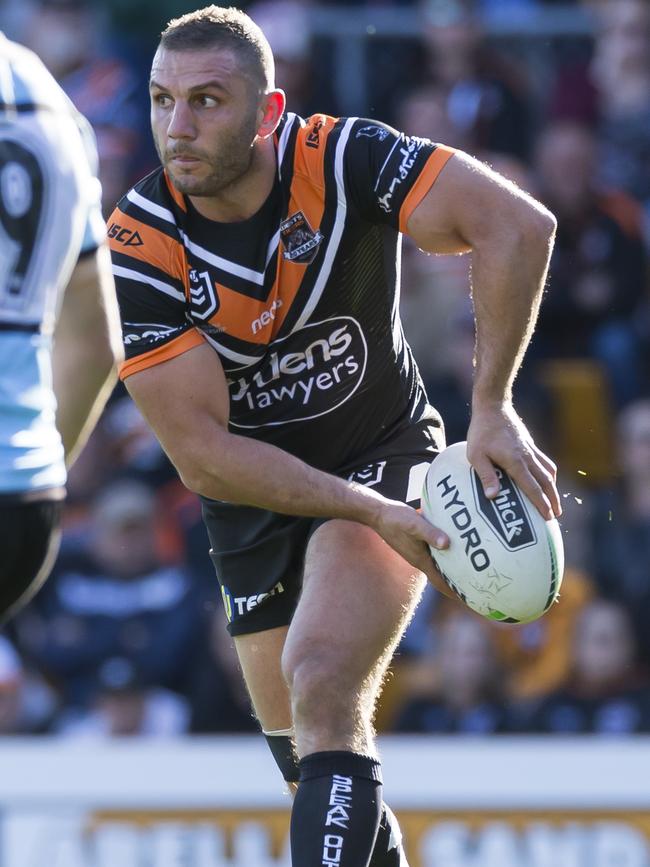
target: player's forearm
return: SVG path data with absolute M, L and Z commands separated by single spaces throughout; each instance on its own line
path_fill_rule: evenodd
M 94 255 L 82 258 L 77 264 L 65 293 L 55 332 L 52 360 L 53 368 L 53 386 L 57 401 L 56 424 L 62 438 L 68 466 L 73 462 L 93 428 L 116 382 L 116 365 L 123 357 L 120 324 L 107 247 L 100 247 Z
M 341 518 L 361 522 L 372 526 L 377 518 L 382 498 L 370 489 L 315 469 L 289 453 L 263 442 L 231 434 L 222 430 L 212 448 L 202 453 L 200 446 L 188 460 L 187 453 L 177 466 L 186 485 L 197 493 L 210 498 L 268 509 L 280 513 L 300 516 Z
M 533 332 L 544 287 L 555 230 L 555 221 L 547 211 L 532 211 L 523 224 L 510 227 L 498 237 L 488 238 L 473 247 L 472 286 L 477 331 L 476 362 L 473 396 L 474 404 L 496 404 L 511 400 L 513 382 Z
M 109 365 L 97 364 L 97 358 L 89 358 L 68 353 L 65 364 L 58 365 L 55 380 L 55 392 L 57 396 L 57 406 L 56 423 L 63 443 L 66 463 L 69 467 L 73 463 L 93 429 L 109 397 L 117 379 L 112 360 Z

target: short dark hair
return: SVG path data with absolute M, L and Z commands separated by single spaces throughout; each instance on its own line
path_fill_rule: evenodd
M 230 49 L 243 61 L 243 65 L 253 79 L 265 92 L 274 87 L 274 61 L 269 43 L 259 26 L 243 11 L 234 7 L 227 8 L 211 5 L 183 15 L 170 21 L 162 32 L 160 39 L 160 47 L 176 51 L 216 47 Z

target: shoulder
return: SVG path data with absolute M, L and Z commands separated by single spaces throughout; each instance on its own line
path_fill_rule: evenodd
M 287 113 L 278 131 L 280 155 L 284 155 L 285 151 L 295 150 L 298 164 L 301 160 L 307 164 L 319 159 L 327 159 L 328 154 L 331 158 L 347 144 L 352 134 L 367 125 L 368 121 L 354 117 L 337 117 L 321 113 L 315 113 L 305 119 L 291 113 Z M 383 134 L 384 139 L 388 133 Z
M 162 256 L 161 245 L 169 252 L 177 247 L 179 242 L 179 225 L 185 205 L 182 199 L 177 192 L 176 197 L 162 168 L 158 168 L 142 179 L 121 198 L 108 221 L 108 237 L 111 248 L 141 246 L 146 242 L 150 253 Z
M 161 217 L 174 220 L 173 207 L 174 203 L 163 168 L 159 167 L 144 177 L 137 183 L 118 201 L 117 208 L 123 213 L 147 221 L 147 215 Z
M 24 46 L 9 40 L 0 33 L 0 59 L 7 63 L 7 72 L 3 73 L 3 80 L 0 87 L 3 102 L 15 104 L 19 106 L 31 106 L 68 114 L 70 105 L 68 100 L 62 89 L 37 55 Z

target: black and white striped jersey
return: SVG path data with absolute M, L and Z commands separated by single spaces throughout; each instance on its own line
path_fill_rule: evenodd
M 123 378 L 181 354 L 206 341 L 220 356 L 230 387 L 230 424 L 233 431 L 270 442 L 323 469 L 333 469 L 431 410 L 399 319 L 400 232 L 454 151 L 404 134 L 372 120 L 315 115 L 305 120 L 289 112 L 276 133 L 277 175 L 274 189 L 258 213 L 241 223 L 217 223 L 198 215 L 188 198 L 177 192 L 165 172 L 159 168 L 129 191 L 110 218 L 109 235 L 122 318 L 126 357 L 121 373 Z

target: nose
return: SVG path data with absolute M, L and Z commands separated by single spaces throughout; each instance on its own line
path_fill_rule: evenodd
M 192 116 L 191 110 L 187 104 L 181 101 L 177 101 L 174 105 L 167 131 L 169 138 L 174 139 L 193 139 L 196 135 L 196 131 Z

